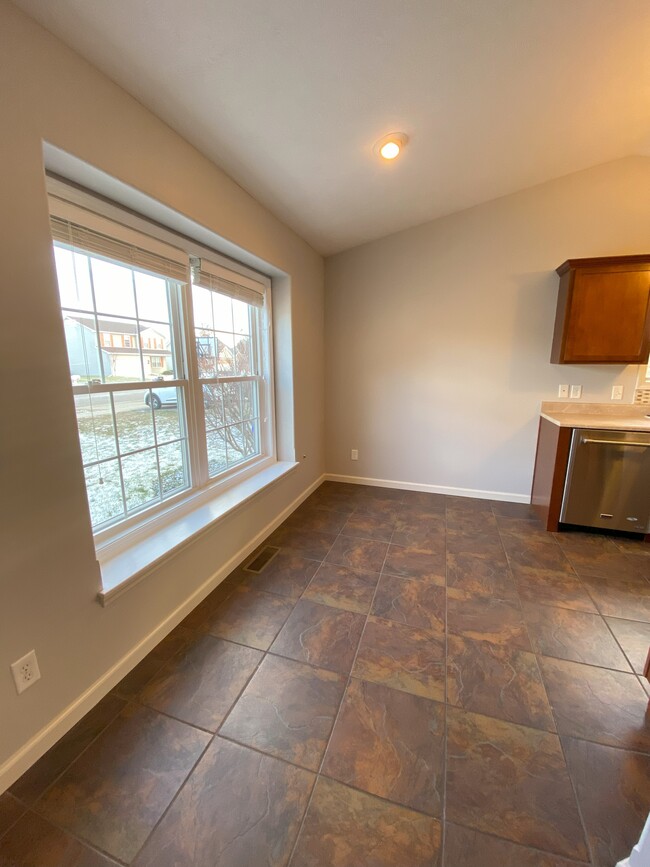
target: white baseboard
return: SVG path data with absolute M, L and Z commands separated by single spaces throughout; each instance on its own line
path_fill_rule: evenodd
M 530 495 L 498 491 L 492 491 L 477 489 L 458 488 L 443 486 L 382 479 L 368 478 L 355 476 L 332 474 L 326 474 L 324 478 L 328 480 L 348 483 L 425 492 L 454 496 L 477 498 L 528 504 L 530 503 Z
M 0 794 L 7 789 L 52 746 L 64 735 L 91 709 L 218 585 L 236 568 L 327 478 L 323 474 L 304 491 L 272 521 L 222 566 L 189 597 L 152 631 L 57 716 L 0 766 Z

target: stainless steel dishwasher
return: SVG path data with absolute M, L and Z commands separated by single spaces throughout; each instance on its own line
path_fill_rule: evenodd
M 650 533 L 650 433 L 644 432 L 589 429 L 574 429 L 572 437 L 568 467 L 560 518 L 561 522 L 578 525 Z

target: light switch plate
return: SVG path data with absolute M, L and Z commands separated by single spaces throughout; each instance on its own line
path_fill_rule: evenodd
M 622 400 L 624 392 L 624 387 L 621 385 L 613 385 L 611 393 L 611 400 Z
M 570 399 L 577 399 L 581 398 L 582 392 L 582 385 L 570 385 Z
M 569 398 L 569 384 L 562 384 L 558 386 L 558 398 Z

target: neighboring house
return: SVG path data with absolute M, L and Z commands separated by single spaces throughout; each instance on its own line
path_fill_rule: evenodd
M 217 348 L 217 354 L 215 359 L 215 342 L 211 333 L 196 336 L 196 345 L 199 368 L 205 375 L 212 375 L 216 372 L 224 374 L 234 373 L 234 355 L 232 350 L 227 345 L 217 338 L 216 340 Z
M 99 353 L 101 350 L 103 368 L 106 376 L 112 375 L 113 368 L 110 356 L 106 351 L 99 349 L 96 330 L 74 318 L 66 316 L 64 320 L 65 335 L 70 365 L 70 372 L 72 376 L 96 378 L 101 378 L 102 374 L 99 357 Z
M 109 367 L 111 372 L 105 374 L 120 378 L 138 378 L 142 376 L 141 355 L 144 366 L 144 378 L 161 376 L 164 370 L 172 367 L 172 354 L 169 342 L 163 333 L 150 326 L 143 327 L 134 321 L 120 321 L 99 318 L 97 323 L 100 344 L 104 359 L 109 358 Z M 75 321 L 94 335 L 96 344 L 96 332 L 93 318 L 74 317 L 69 316 L 70 321 Z

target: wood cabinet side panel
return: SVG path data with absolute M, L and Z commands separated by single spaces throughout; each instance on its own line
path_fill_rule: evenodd
M 531 497 L 531 502 L 537 514 L 548 531 L 557 531 L 559 527 L 559 520 L 567 468 L 572 429 L 560 427 L 541 417 L 540 422 Z

